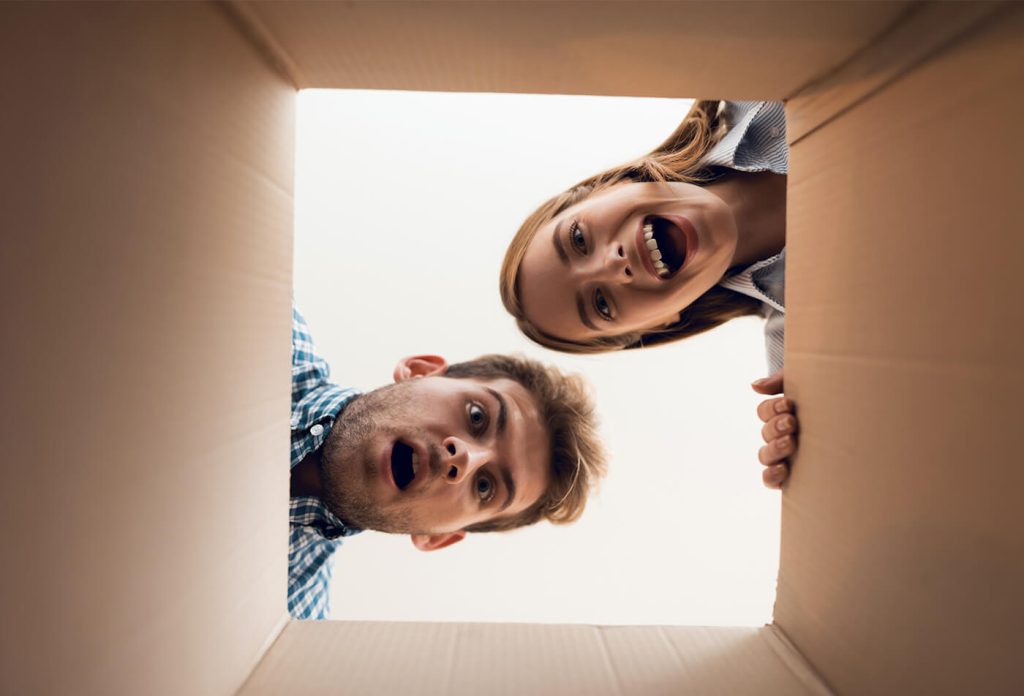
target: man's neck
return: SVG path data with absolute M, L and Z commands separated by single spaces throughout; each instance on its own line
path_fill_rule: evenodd
M 320 464 L 321 450 L 317 449 L 306 455 L 296 466 L 291 469 L 290 478 L 290 496 L 304 496 L 321 497 L 322 486 L 320 475 Z
M 721 198 L 731 209 L 736 220 L 738 233 L 737 244 L 731 267 L 742 268 L 781 252 L 785 245 L 786 201 L 786 176 L 766 172 L 758 173 L 736 172 L 706 187 Z

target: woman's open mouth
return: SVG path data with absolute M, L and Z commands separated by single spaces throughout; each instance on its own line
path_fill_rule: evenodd
M 395 441 L 391 455 L 391 470 L 394 481 L 397 487 L 404 491 L 415 478 L 418 460 L 418 456 L 412 447 L 400 441 Z
M 643 221 L 642 231 L 644 248 L 640 252 L 646 251 L 656 274 L 663 279 L 667 279 L 676 273 L 685 263 L 688 250 L 687 235 L 674 221 L 658 216 L 646 216 Z

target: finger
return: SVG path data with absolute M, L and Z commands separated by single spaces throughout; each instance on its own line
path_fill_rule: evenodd
M 784 380 L 783 377 L 784 370 L 780 370 L 768 377 L 754 381 L 751 385 L 755 392 L 768 395 L 782 393 Z
M 797 427 L 797 420 L 795 416 L 785 413 L 786 414 L 776 415 L 772 417 L 763 425 L 761 433 L 764 441 L 769 442 L 783 435 L 796 433 Z
M 791 413 L 795 410 L 791 400 L 786 397 L 777 397 L 779 398 L 765 400 L 760 403 L 757 408 L 757 412 L 760 419 L 764 422 L 768 421 L 773 417 L 785 413 Z
M 796 445 L 794 437 L 790 435 L 787 435 L 776 439 L 763 446 L 759 449 L 758 458 L 763 465 L 768 466 L 778 463 L 795 453 Z
M 771 488 L 777 489 L 781 487 L 784 481 L 788 478 L 789 472 L 788 466 L 784 464 L 776 464 L 764 469 L 762 473 L 762 479 L 765 486 Z

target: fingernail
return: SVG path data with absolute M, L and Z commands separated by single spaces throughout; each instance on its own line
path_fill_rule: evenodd
M 782 413 L 786 411 L 788 406 L 788 402 L 784 399 L 781 399 L 775 403 L 775 411 L 778 413 Z
M 790 427 L 790 423 L 788 418 L 782 418 L 777 423 L 777 430 L 780 432 L 784 432 L 788 431 Z
M 777 448 L 781 450 L 788 449 L 791 443 L 791 439 L 788 435 L 777 439 Z

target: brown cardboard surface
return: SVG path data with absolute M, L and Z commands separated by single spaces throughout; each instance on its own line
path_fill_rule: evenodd
M 603 696 L 630 694 L 709 694 L 766 696 L 827 693 L 795 655 L 795 663 L 781 660 L 771 628 L 648 627 L 600 627 L 579 625 L 378 623 L 372 622 L 291 622 L 239 696 L 288 693 L 321 694 L 513 694 Z
M 405 2 L 307 2 L 235 4 L 264 46 L 278 53 L 275 62 L 289 67 L 299 87 L 589 94 L 680 97 L 785 98 L 862 47 L 905 11 L 910 3 L 892 2 L 595 2 L 561 1 L 496 2 Z
M 1017 654 L 1024 638 L 1024 519 L 1017 500 L 1024 485 L 1017 440 L 1024 346 L 1015 273 L 1024 261 L 1024 242 L 1015 210 L 1022 184 L 1024 9 L 1016 6 L 885 3 L 299 3 L 219 6 L 204 4 L 1 4 L 0 29 L 5 247 L 0 259 L 6 374 L 0 430 L 5 447 L 0 527 L 8 562 L 3 595 L 0 691 L 7 693 L 229 693 L 241 685 L 285 618 L 287 403 L 287 342 L 290 280 L 294 86 L 469 90 L 769 98 L 801 94 L 788 105 L 793 143 L 789 194 L 788 389 L 801 408 L 802 445 L 785 498 L 776 627 L 731 629 L 445 624 L 289 623 L 243 688 L 243 693 L 664 693 L 783 694 L 824 692 L 818 673 L 839 693 L 1022 693 Z
M 815 128 L 822 126 L 830 119 L 893 82 L 987 20 L 992 13 L 1000 10 L 1002 2 L 943 2 L 916 4 L 890 27 L 835 71 L 826 73 L 818 80 L 799 92 L 799 108 L 792 108 L 787 115 L 787 135 L 792 143 L 796 143 Z
M 5 558 L 0 692 L 7 694 L 226 694 L 238 688 L 285 616 L 287 456 L 294 90 L 274 75 L 219 8 L 209 4 L 4 4 L 0 9 L 0 121 L 4 246 L 0 259 L 4 336 L 0 349 L 5 369 L 0 427 L 4 444 L 4 483 L 0 488 L 0 527 Z
M 1018 275 L 1024 256 L 1018 205 L 1024 174 L 1024 144 L 1019 129 L 1024 120 L 1024 6 L 1006 5 L 974 31 L 794 145 L 790 161 L 787 290 L 787 384 L 801 411 L 802 441 L 783 507 L 781 566 L 775 621 L 830 685 L 843 694 L 1024 694 L 1019 650 L 1024 643 L 1024 525 L 1020 499 L 1024 484 L 1019 443 L 1024 345 Z M 798 114 L 805 104 L 798 97 L 788 107 Z M 840 82 L 831 86 L 841 94 L 850 85 Z M 815 100 L 830 87 L 819 84 Z

